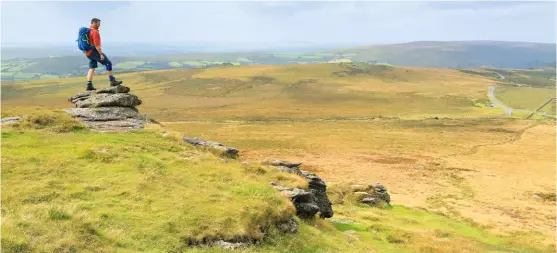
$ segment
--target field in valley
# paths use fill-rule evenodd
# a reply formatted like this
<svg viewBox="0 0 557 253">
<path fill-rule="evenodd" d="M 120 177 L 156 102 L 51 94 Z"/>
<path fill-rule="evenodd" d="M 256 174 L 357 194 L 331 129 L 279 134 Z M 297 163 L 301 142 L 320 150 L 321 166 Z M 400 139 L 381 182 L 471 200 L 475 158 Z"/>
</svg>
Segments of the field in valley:
<svg viewBox="0 0 557 253">
<path fill-rule="evenodd" d="M 403 66 L 438 68 L 479 68 L 485 66 L 500 68 L 545 68 L 549 71 L 541 75 L 555 77 L 555 49 L 554 44 L 492 41 L 473 41 L 447 42 L 432 41 L 395 44 L 376 45 L 328 50 L 319 52 L 313 51 L 298 52 L 280 51 L 231 52 L 209 53 L 192 53 L 189 49 L 180 53 L 183 49 L 141 45 L 123 45 L 107 48 L 107 53 L 114 64 L 114 69 L 118 72 L 133 72 L 182 68 L 202 68 L 223 65 L 285 65 L 354 62 L 379 63 Z M 6 46 L 3 51 L 0 80 L 7 81 L 35 80 L 75 76 L 80 76 L 87 72 L 87 59 L 74 47 L 11 48 Z M 515 80 L 522 82 L 529 82 L 533 80 L 516 75 Z M 100 67 L 99 72 L 105 71 Z"/>
<path fill-rule="evenodd" d="M 240 149 L 241 159 L 252 162 L 275 158 L 302 162 L 304 169 L 314 171 L 326 181 L 334 199 L 336 190 L 350 183 L 382 183 L 390 192 L 394 210 L 376 210 L 341 204 L 335 206 L 335 219 L 350 219 L 356 224 L 323 223 L 319 233 L 312 227 L 303 227 L 309 234 L 342 236 L 331 239 L 353 243 L 361 253 L 370 248 L 383 252 L 549 252 L 555 251 L 555 118 L 542 116 L 530 121 L 516 115 L 505 119 L 503 110 L 489 107 L 488 88 L 497 81 L 496 96 L 509 107 L 533 110 L 555 95 L 555 87 L 547 85 L 547 81 L 521 83 L 517 78 L 518 85 L 497 80 L 497 76 L 484 69 L 468 72 L 456 70 L 401 67 L 355 63 L 306 65 L 221 67 L 217 68 L 164 70 L 116 75 L 144 101 L 138 110 L 162 122 L 165 130 L 189 137 L 198 137 L 223 143 Z M 33 107 L 58 109 L 69 107 L 68 97 L 84 89 L 83 77 L 2 83 L 2 116 L 23 114 Z M 106 77 L 96 76 L 96 88 L 107 86 Z M 520 247 L 513 248 L 513 238 L 520 238 Z M 548 107 L 547 113 L 554 116 L 554 105 Z M 545 80 L 550 76 L 535 76 Z"/>
</svg>

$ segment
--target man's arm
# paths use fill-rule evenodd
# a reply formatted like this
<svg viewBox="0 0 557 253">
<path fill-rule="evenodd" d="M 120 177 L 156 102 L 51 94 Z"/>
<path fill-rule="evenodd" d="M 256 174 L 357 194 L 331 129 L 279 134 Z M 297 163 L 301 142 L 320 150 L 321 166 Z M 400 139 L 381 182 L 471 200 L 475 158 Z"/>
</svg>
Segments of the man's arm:
<svg viewBox="0 0 557 253">
<path fill-rule="evenodd" d="M 100 44 L 99 46 L 95 46 L 97 50 L 99 53 L 101 61 L 104 61 L 104 54 L 102 52 Z"/>
<path fill-rule="evenodd" d="M 92 39 L 93 43 L 93 44 L 98 52 L 100 56 L 101 60 L 104 60 L 104 56 L 101 47 L 101 41 L 99 32 L 97 30 L 93 30 L 93 31 L 91 34 Z"/>
</svg>

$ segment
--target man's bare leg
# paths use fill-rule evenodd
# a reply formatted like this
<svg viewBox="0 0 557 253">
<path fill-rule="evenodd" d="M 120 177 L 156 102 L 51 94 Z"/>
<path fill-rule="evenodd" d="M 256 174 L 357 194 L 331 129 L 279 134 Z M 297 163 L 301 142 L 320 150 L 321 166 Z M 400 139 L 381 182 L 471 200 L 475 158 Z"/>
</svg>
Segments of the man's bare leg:
<svg viewBox="0 0 557 253">
<path fill-rule="evenodd" d="M 93 68 L 89 69 L 87 77 L 87 80 L 88 82 L 92 82 L 93 80 L 93 78 L 95 70 L 96 69 Z"/>
<path fill-rule="evenodd" d="M 95 70 L 94 68 L 90 68 L 88 72 L 87 78 L 88 82 L 87 81 L 87 86 L 86 90 L 96 90 L 93 85 L 92 83 L 94 75 Z"/>
</svg>

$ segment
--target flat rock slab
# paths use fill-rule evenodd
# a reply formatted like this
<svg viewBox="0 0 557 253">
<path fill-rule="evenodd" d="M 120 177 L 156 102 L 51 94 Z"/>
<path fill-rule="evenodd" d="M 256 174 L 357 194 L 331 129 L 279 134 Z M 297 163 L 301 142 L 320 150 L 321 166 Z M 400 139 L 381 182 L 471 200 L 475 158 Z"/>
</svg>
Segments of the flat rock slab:
<svg viewBox="0 0 557 253">
<path fill-rule="evenodd" d="M 100 107 L 96 108 L 74 108 L 64 109 L 67 113 L 81 120 L 88 121 L 104 121 L 123 120 L 131 118 L 141 119 L 142 117 L 139 113 L 137 109 L 130 107 Z"/>
<path fill-rule="evenodd" d="M 144 128 L 145 120 L 135 119 L 124 119 L 126 120 L 104 121 L 82 121 L 86 126 L 94 130 L 104 132 L 122 132 L 127 131 L 140 130 Z"/>
<path fill-rule="evenodd" d="M 128 93 L 130 90 L 130 88 L 125 86 L 119 85 L 121 86 L 112 87 L 98 90 L 94 91 L 87 91 L 80 93 L 77 94 L 68 99 L 69 103 L 80 98 L 88 97 L 95 94 L 109 94 L 124 93 Z"/>
<path fill-rule="evenodd" d="M 310 202 L 312 199 L 311 193 L 303 189 L 297 188 L 290 188 L 278 185 L 277 185 L 273 187 L 276 189 L 286 196 L 288 196 L 292 201 L 293 202 Z"/>
<path fill-rule="evenodd" d="M 204 146 L 224 153 L 229 156 L 236 157 L 239 151 L 236 148 L 228 147 L 222 144 L 215 142 L 211 141 L 207 141 L 197 138 L 182 137 L 184 141 L 193 145 L 195 145 Z"/>
<path fill-rule="evenodd" d="M 278 167 L 280 171 L 290 173 L 296 174 L 300 176 L 304 176 L 301 171 L 298 167 L 290 167 L 280 166 Z"/>
<path fill-rule="evenodd" d="M 293 168 L 298 167 L 302 164 L 301 163 L 291 162 L 282 160 L 274 159 L 272 160 L 268 160 L 263 163 L 266 164 L 274 166 L 283 166 L 289 168 Z"/>
<path fill-rule="evenodd" d="M 108 107 L 134 107 L 139 105 L 143 102 L 136 96 L 131 94 L 123 93 L 112 94 L 108 93 L 102 93 L 100 94 L 96 94 L 89 96 L 76 98 L 76 99 L 71 101 L 76 107 L 81 108 Z"/>
</svg>

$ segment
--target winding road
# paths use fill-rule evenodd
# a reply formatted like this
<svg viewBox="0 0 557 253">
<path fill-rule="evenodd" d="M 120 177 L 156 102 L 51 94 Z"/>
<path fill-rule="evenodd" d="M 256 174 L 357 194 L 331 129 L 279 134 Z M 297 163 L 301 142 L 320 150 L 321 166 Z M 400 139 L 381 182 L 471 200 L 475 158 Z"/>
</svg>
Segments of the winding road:
<svg viewBox="0 0 557 253">
<path fill-rule="evenodd" d="M 505 116 L 511 116 L 513 110 L 512 108 L 505 105 L 499 100 L 495 97 L 494 93 L 496 85 L 496 84 L 491 85 L 489 88 L 488 96 L 493 105 L 502 108 L 505 112 Z M 502 80 L 506 78 L 498 72 L 493 72 L 500 76 L 501 81 Z"/>
<path fill-rule="evenodd" d="M 504 104 L 499 100 L 496 98 L 494 93 L 496 86 L 496 84 L 494 84 L 489 87 L 488 97 L 493 105 L 501 108 L 505 111 L 505 115 L 503 115 L 507 117 L 511 116 L 512 112 L 515 111 L 525 112 L 535 114 L 539 114 L 544 115 L 547 113 L 543 112 L 538 112 L 538 110 L 542 108 L 541 107 L 537 110 L 535 111 L 520 109 L 514 109 Z M 505 77 L 499 73 L 497 72 L 493 72 L 498 75 L 502 81 Z M 551 101 L 551 100 L 542 106 L 543 107 L 544 106 Z M 531 115 L 527 117 L 529 118 L 533 115 Z"/>
<path fill-rule="evenodd" d="M 494 93 L 496 85 L 493 85 L 489 87 L 489 89 L 488 96 L 493 105 L 502 108 L 505 112 L 505 116 L 511 116 L 513 109 L 505 105 L 495 97 Z"/>
</svg>

